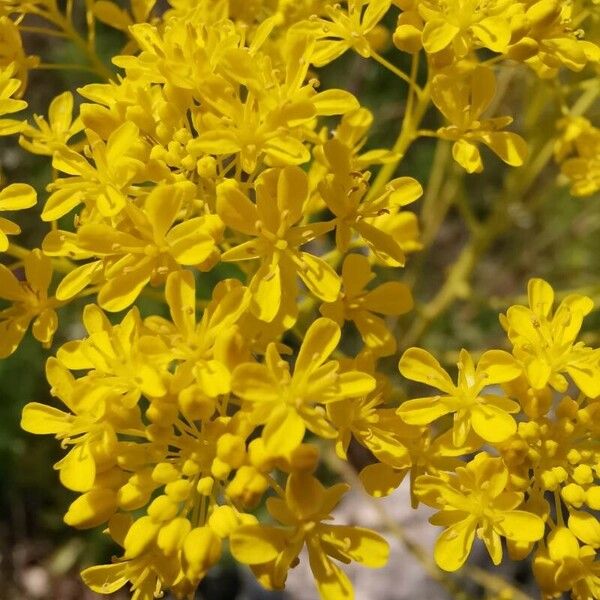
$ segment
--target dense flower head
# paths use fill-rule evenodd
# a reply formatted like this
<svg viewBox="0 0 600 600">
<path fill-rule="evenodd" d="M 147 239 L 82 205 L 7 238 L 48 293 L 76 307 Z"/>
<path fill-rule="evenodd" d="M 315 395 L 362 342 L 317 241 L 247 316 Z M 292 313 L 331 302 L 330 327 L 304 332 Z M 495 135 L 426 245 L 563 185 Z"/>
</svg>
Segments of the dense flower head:
<svg viewBox="0 0 600 600">
<path fill-rule="evenodd" d="M 45 365 L 52 403 L 29 402 L 21 414 L 25 431 L 56 436 L 65 454 L 55 465 L 60 483 L 76 495 L 64 515 L 65 524 L 80 529 L 102 527 L 120 551 L 109 564 L 85 568 L 82 579 L 95 592 L 108 595 L 128 585 L 135 600 L 192 597 L 204 577 L 226 555 L 247 566 L 266 589 L 284 589 L 289 571 L 306 559 L 322 599 L 352 599 L 352 584 L 338 562 L 378 568 L 388 561 L 389 545 L 376 531 L 334 521 L 348 484 L 325 485 L 324 471 L 342 462 L 372 498 L 388 496 L 406 479 L 414 509 L 421 503 L 437 510 L 430 523 L 443 528 L 433 554 L 439 568 L 454 572 L 466 563 L 476 538 L 482 540 L 494 564 L 531 555 L 532 570 L 546 599 L 568 591 L 577 600 L 600 598 L 600 449 L 600 349 L 581 334 L 584 319 L 595 309 L 590 293 L 559 294 L 542 278 L 528 281 L 528 306 L 515 301 L 499 318 L 506 335 L 502 348 L 460 350 L 452 360 L 421 347 L 420 336 L 450 302 L 471 292 L 466 279 L 498 229 L 513 223 L 513 208 L 527 196 L 552 155 L 573 196 L 591 196 L 600 189 L 600 133 L 586 113 L 596 96 L 600 47 L 594 37 L 596 23 L 582 2 L 483 0 L 201 0 L 139 1 L 86 1 L 87 38 L 55 1 L 13 1 L 0 5 L 0 135 L 48 163 L 51 178 L 42 194 L 27 183 L 1 181 L 0 197 L 0 358 L 15 353 L 28 332 L 52 353 Z M 403 118 L 394 147 L 372 147 L 380 113 L 363 105 L 354 83 L 338 77 L 339 88 L 320 83 L 321 69 L 352 53 L 391 72 L 408 91 L 398 103 Z M 71 65 L 97 78 L 56 95 L 42 114 L 28 115 L 30 70 L 64 68 L 28 55 L 21 36 L 39 32 L 74 43 L 90 64 Z M 420 304 L 412 254 L 432 245 L 452 202 L 473 238 L 431 303 Z M 527 174 L 506 179 L 507 206 L 491 197 L 491 228 L 475 215 L 457 189 L 490 166 Z M 511 114 L 503 95 L 513 76 L 555 92 L 553 109 Z M 450 163 L 421 184 L 404 157 L 419 138 L 436 138 L 434 170 L 446 151 Z M 94 52 L 94 23 L 118 29 L 126 45 L 113 51 L 110 67 Z M 21 212 L 36 207 L 39 192 L 40 212 L 30 214 L 44 228 L 39 249 L 19 246 Z M 391 43 L 411 62 L 410 73 L 389 60 Z M 80 320 L 82 327 L 59 329 L 59 315 Z M 481 154 L 485 146 L 505 164 Z"/>
</svg>

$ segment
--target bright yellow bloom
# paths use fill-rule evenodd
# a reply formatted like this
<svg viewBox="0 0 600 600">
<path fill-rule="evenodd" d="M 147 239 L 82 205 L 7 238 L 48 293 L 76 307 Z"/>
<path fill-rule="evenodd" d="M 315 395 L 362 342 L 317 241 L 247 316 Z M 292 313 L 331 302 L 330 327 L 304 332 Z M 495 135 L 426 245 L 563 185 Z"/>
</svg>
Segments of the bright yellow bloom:
<svg viewBox="0 0 600 600">
<path fill-rule="evenodd" d="M 149 18 L 150 14 L 156 3 L 156 0 L 131 0 L 131 12 L 119 7 L 116 3 L 106 0 L 97 0 L 93 6 L 93 15 L 100 21 L 114 28 L 127 32 L 129 27 L 134 24 L 144 22 Z"/>
<path fill-rule="evenodd" d="M 0 191 L 0 212 L 9 211 L 17 211 L 33 207 L 37 202 L 37 194 L 33 187 L 26 184 L 13 184 L 6 187 Z M 0 252 L 4 252 L 8 249 L 9 245 L 8 235 L 16 235 L 22 232 L 19 226 L 6 218 L 0 217 Z"/>
<path fill-rule="evenodd" d="M 38 248 L 28 254 L 24 260 L 24 280 L 19 280 L 5 265 L 0 265 L 0 298 L 10 301 L 11 306 L 0 311 L 0 357 L 5 357 L 13 353 L 17 348 L 32 322 L 32 335 L 45 346 L 49 347 L 58 326 L 58 317 L 55 310 L 60 303 L 55 299 L 47 294 L 52 278 L 52 267 L 50 259 L 43 254 Z"/>
<path fill-rule="evenodd" d="M 305 225 L 298 225 L 303 215 L 303 208 L 308 198 L 308 177 L 296 166 L 264 171 L 256 182 L 256 203 L 252 202 L 236 185 L 227 182 L 218 187 L 217 195 L 217 212 L 227 227 L 252 238 L 223 253 L 222 261 L 235 261 L 260 259 L 261 265 L 251 279 L 249 287 L 253 300 L 251 308 L 256 316 L 266 322 L 272 322 L 282 307 L 287 313 L 295 314 L 296 309 L 295 276 L 299 276 L 310 291 L 325 302 L 337 299 L 341 283 L 335 271 L 321 258 L 298 248 L 333 229 L 334 222 L 324 222 Z"/>
<path fill-rule="evenodd" d="M 374 225 L 374 220 L 383 215 L 396 214 L 399 209 L 417 200 L 422 194 L 422 187 L 415 179 L 408 177 L 400 177 L 389 182 L 383 192 L 375 198 L 364 197 L 367 191 L 367 179 L 362 173 L 350 172 L 351 164 L 348 160 L 348 151 L 340 145 L 330 145 L 325 147 L 326 154 L 331 165 L 335 165 L 336 169 L 335 174 L 327 176 L 319 185 L 319 191 L 326 205 L 335 216 L 336 246 L 340 252 L 345 253 L 349 248 L 354 232 L 363 240 L 375 257 L 388 266 L 403 266 L 405 262 L 405 254 L 399 241 L 386 232 L 381 230 Z"/>
<path fill-rule="evenodd" d="M 492 70 L 481 65 L 466 71 L 457 68 L 435 76 L 432 85 L 432 100 L 450 123 L 450 125 L 439 129 L 437 133 L 441 138 L 454 141 L 453 148 L 454 159 L 470 173 L 483 171 L 483 165 L 477 144 L 482 143 L 486 145 L 505 162 L 512 166 L 521 166 L 527 155 L 527 145 L 519 135 L 501 130 L 512 122 L 512 117 L 501 117 L 482 119 L 481 116 L 490 105 L 494 97 L 496 88 L 495 77 Z"/>
<path fill-rule="evenodd" d="M 27 85 L 28 75 L 29 70 L 36 67 L 39 63 L 39 57 L 35 56 L 26 56 L 18 26 L 14 21 L 5 16 L 0 16 L 0 68 L 12 65 L 15 67 L 16 75 L 19 81 L 19 95 L 22 95 Z"/>
<path fill-rule="evenodd" d="M 353 49 L 364 58 L 368 58 L 371 54 L 371 42 L 370 37 L 391 6 L 391 0 L 349 0 L 347 9 L 342 8 L 340 4 L 334 4 L 325 8 L 326 12 L 329 19 L 310 19 L 299 24 L 297 28 L 301 31 L 314 35 L 317 40 L 310 60 L 317 66 L 324 66 L 342 55 L 349 49 Z"/>
<path fill-rule="evenodd" d="M 434 396 L 405 401 L 398 410 L 398 414 L 410 425 L 426 425 L 447 414 L 454 414 L 453 441 L 456 446 L 464 445 L 471 428 L 484 440 L 493 443 L 501 442 L 516 432 L 516 423 L 511 414 L 519 411 L 518 403 L 504 396 L 482 393 L 486 387 L 515 379 L 521 373 L 521 369 L 511 355 L 501 350 L 492 350 L 485 352 L 475 366 L 469 353 L 465 349 L 461 350 L 458 366 L 458 381 L 456 385 L 434 357 L 424 349 L 410 348 L 403 355 L 399 363 L 400 373 L 406 378 L 438 388 L 444 395 Z"/>
<path fill-rule="evenodd" d="M 240 359 L 246 356 L 237 345 L 241 334 L 235 325 L 248 306 L 248 291 L 237 282 L 225 280 L 215 288 L 212 301 L 205 309 L 200 320 L 196 320 L 196 288 L 193 275 L 190 271 L 177 271 L 168 276 L 165 292 L 165 297 L 169 307 L 172 323 L 158 316 L 145 319 L 145 326 L 161 335 L 168 349 L 168 356 L 180 361 L 174 371 L 173 389 L 180 393 L 180 401 L 186 408 L 185 413 L 193 414 L 196 394 L 212 398 L 230 391 L 232 359 L 239 351 Z"/>
<path fill-rule="evenodd" d="M 168 359 L 164 355 L 164 347 L 158 339 L 145 338 L 142 322 L 137 308 L 130 310 L 120 323 L 113 326 L 103 312 L 96 305 L 90 304 L 84 309 L 83 323 L 88 334 L 87 338 L 68 342 L 59 349 L 56 357 L 68 370 L 87 370 L 88 393 L 98 397 L 104 396 L 116 398 L 123 407 L 132 407 L 137 404 L 142 394 L 151 398 L 164 396 L 167 392 L 166 381 L 168 374 L 165 369 Z"/>
<path fill-rule="evenodd" d="M 500 458 L 492 458 L 483 451 L 464 467 L 457 468 L 456 473 L 448 479 L 426 475 L 421 476 L 416 482 L 417 494 L 425 503 L 440 509 L 430 520 L 432 524 L 447 527 L 435 543 L 434 556 L 436 563 L 445 571 L 456 571 L 464 564 L 470 553 L 475 536 L 483 540 L 494 564 L 499 564 L 502 559 L 501 537 L 520 542 L 534 542 L 543 537 L 545 527 L 543 519 L 533 513 L 516 509 L 523 503 L 523 494 L 507 490 L 509 472 Z"/>
<path fill-rule="evenodd" d="M 523 365 L 530 384 L 535 389 L 541 389 L 548 385 L 561 392 L 567 391 L 568 382 L 564 375 L 568 374 L 584 394 L 591 398 L 595 398 L 600 395 L 600 350 L 590 348 L 583 343 L 576 341 L 584 318 L 593 308 L 593 301 L 586 296 L 575 294 L 568 295 L 553 312 L 554 292 L 548 283 L 540 279 L 531 279 L 528 286 L 529 307 L 517 305 L 510 307 L 505 315 L 501 315 L 501 322 L 513 345 L 513 354 Z"/>
<path fill-rule="evenodd" d="M 261 159 L 269 166 L 299 165 L 309 161 L 311 155 L 302 140 L 307 134 L 305 130 L 316 117 L 342 114 L 358 108 L 358 103 L 354 96 L 347 91 L 332 89 L 317 93 L 313 86 L 314 80 L 305 83 L 309 70 L 312 42 L 305 36 L 290 36 L 285 51 L 285 80 L 275 77 L 268 61 L 266 65 L 265 82 L 248 81 L 250 72 L 255 69 L 257 60 L 252 51 L 232 55 L 231 63 L 228 67 L 229 75 L 235 76 L 239 74 L 240 83 L 245 83 L 251 88 L 257 85 L 266 86 L 270 94 L 251 93 L 244 99 L 231 96 L 226 88 L 216 87 L 212 92 L 211 103 L 217 110 L 198 118 L 199 135 L 188 144 L 187 149 L 194 157 L 204 153 L 218 156 L 239 154 L 242 169 L 248 173 L 254 173 Z"/>
<path fill-rule="evenodd" d="M 59 471 L 61 483 L 70 490 L 84 493 L 92 489 L 98 471 L 106 470 L 116 464 L 115 452 L 117 441 L 115 431 L 106 416 L 110 413 L 110 405 L 99 395 L 90 390 L 85 394 L 80 393 L 86 389 L 76 382 L 67 369 L 54 358 L 50 358 L 46 366 L 46 374 L 54 395 L 68 408 L 68 412 L 34 402 L 26 405 L 23 411 L 21 425 L 28 432 L 38 434 L 54 434 L 64 447 L 72 446 L 67 455 L 56 464 L 55 468 Z M 121 416 L 132 425 L 137 423 L 136 412 L 120 408 Z M 102 519 L 98 522 L 88 525 L 93 527 L 107 519 Z M 113 503 L 113 513 L 117 503 Z"/>
<path fill-rule="evenodd" d="M 267 452 L 275 456 L 289 452 L 301 444 L 306 428 L 321 437 L 334 438 L 336 433 L 321 406 L 348 398 L 359 398 L 375 388 L 375 380 L 369 375 L 356 370 L 339 373 L 339 362 L 328 359 L 337 346 L 341 336 L 339 326 L 329 319 L 322 318 L 315 321 L 306 333 L 295 364 L 294 373 L 290 374 L 289 364 L 282 360 L 274 342 L 267 348 L 265 364 L 244 364 L 237 367 L 233 373 L 232 390 L 239 397 L 252 405 L 253 417 L 257 423 L 266 423 L 262 434 Z"/>
<path fill-rule="evenodd" d="M 371 451 L 378 460 L 394 469 L 408 469 L 412 464 L 410 454 L 404 443 L 417 432 L 416 428 L 406 425 L 396 413 L 393 408 L 386 408 L 383 404 L 384 399 L 382 394 L 376 391 L 360 400 L 350 399 L 327 404 L 327 413 L 329 418 L 338 431 L 338 438 L 336 442 L 336 451 L 339 457 L 347 460 L 347 451 L 352 438 Z"/>
<path fill-rule="evenodd" d="M 586 12 L 582 6 L 553 0 L 539 0 L 535 2 L 526 2 L 526 13 L 514 23 L 512 45 L 507 54 L 512 58 L 524 61 L 542 77 L 547 78 L 555 76 L 562 65 L 574 71 L 581 71 L 589 62 L 600 63 L 600 46 L 591 34 L 589 40 L 583 39 L 586 32 L 581 26 L 586 16 Z"/>
<path fill-rule="evenodd" d="M 69 92 L 64 92 L 53 99 L 48 108 L 48 121 L 42 116 L 34 115 L 35 127 L 29 125 L 22 131 L 19 141 L 20 145 L 31 153 L 53 156 L 54 152 L 67 146 L 69 140 L 84 128 L 79 116 L 73 119 L 73 95 Z"/>
<path fill-rule="evenodd" d="M 350 254 L 345 259 L 342 269 L 343 290 L 336 302 L 321 305 L 320 311 L 323 316 L 330 318 L 342 325 L 345 320 L 352 321 L 356 326 L 365 344 L 376 353 L 382 356 L 393 354 L 396 350 L 396 341 L 385 321 L 373 313 L 396 316 L 408 312 L 413 306 L 412 296 L 408 287 L 400 282 L 388 281 L 371 290 L 365 290 L 366 286 L 375 276 L 366 257 L 358 254 Z"/>
<path fill-rule="evenodd" d="M 592 545 L 581 546 L 576 536 L 571 530 L 571 519 L 569 519 L 569 528 L 562 526 L 557 527 L 548 535 L 546 548 L 540 547 L 534 558 L 533 568 L 536 579 L 544 593 L 551 597 L 557 596 L 571 589 L 571 597 L 577 600 L 585 600 L 600 597 L 600 562 L 595 560 L 597 552 Z M 584 534 L 585 538 L 589 539 L 588 535 Z"/>
<path fill-rule="evenodd" d="M 289 569 L 297 562 L 301 549 L 306 545 L 311 570 L 316 582 L 322 600 L 336 600 L 340 598 L 354 599 L 351 583 L 343 572 L 331 559 L 341 560 L 346 563 L 353 560 L 371 568 L 383 566 L 387 561 L 389 550 L 387 543 L 377 534 L 367 529 L 326 523 L 331 517 L 330 513 L 349 487 L 341 483 L 326 490 L 310 473 L 293 473 L 288 477 L 284 498 L 270 498 L 267 503 L 270 514 L 284 526 L 278 527 L 259 525 L 247 525 L 239 527 L 231 536 L 231 551 L 236 560 L 249 565 L 262 585 L 269 589 L 283 589 Z"/>
<path fill-rule="evenodd" d="M 523 10 L 520 3 L 507 0 L 421 0 L 418 4 L 418 12 L 425 22 L 423 33 L 423 45 L 427 53 L 435 53 L 444 50 L 450 46 L 454 54 L 460 58 L 465 56 L 474 48 L 484 48 L 501 53 L 506 51 L 511 38 L 511 17 Z"/>
<path fill-rule="evenodd" d="M 600 129 L 594 127 L 584 120 L 588 124 L 578 131 L 573 143 L 573 154 L 561 163 L 561 172 L 571 184 L 570 191 L 573 196 L 589 196 L 595 194 L 600 188 Z"/>
<path fill-rule="evenodd" d="M 142 176 L 144 164 L 137 156 L 139 149 L 135 146 L 139 142 L 139 129 L 131 122 L 127 122 L 113 132 L 105 143 L 92 131 L 87 131 L 90 153 L 94 162 L 94 167 L 82 155 L 68 148 L 59 149 L 53 158 L 53 168 L 72 176 L 56 179 L 49 187 L 52 191 L 44 207 L 41 218 L 46 221 L 53 221 L 63 216 L 82 203 L 92 208 L 96 208 L 103 216 L 110 217 L 119 213 L 127 204 L 127 192 L 131 184 Z"/>
<path fill-rule="evenodd" d="M 22 83 L 17 79 L 13 78 L 16 68 L 16 64 L 12 63 L 0 69 L 0 117 L 20 111 L 27 107 L 27 101 L 13 98 L 19 89 Z M 27 125 L 22 121 L 12 119 L 0 118 L 0 136 L 5 136 L 20 132 Z"/>
<path fill-rule="evenodd" d="M 118 311 L 131 305 L 148 283 L 157 285 L 165 281 L 167 275 L 183 266 L 194 266 L 207 270 L 217 262 L 219 254 L 216 245 L 222 236 L 223 225 L 217 215 L 208 215 L 190 218 L 178 223 L 183 209 L 192 203 L 196 189 L 189 181 L 171 185 L 158 185 L 146 197 L 142 209 L 131 203 L 124 206 L 124 216 L 119 228 L 100 223 L 84 224 L 77 232 L 77 246 L 82 250 L 102 259 L 106 282 L 98 293 L 98 303 L 107 310 Z M 87 284 L 95 273 L 89 271 L 89 265 L 84 265 L 77 273 L 83 272 L 88 275 Z"/>
</svg>

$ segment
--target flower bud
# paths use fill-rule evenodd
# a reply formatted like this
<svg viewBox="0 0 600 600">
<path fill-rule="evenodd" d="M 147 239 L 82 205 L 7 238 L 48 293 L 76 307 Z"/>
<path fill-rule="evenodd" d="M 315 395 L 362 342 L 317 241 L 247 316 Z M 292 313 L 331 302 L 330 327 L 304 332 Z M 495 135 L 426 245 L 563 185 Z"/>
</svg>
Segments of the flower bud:
<svg viewBox="0 0 600 600">
<path fill-rule="evenodd" d="M 196 582 L 201 580 L 209 569 L 220 560 L 221 552 L 221 541 L 217 535 L 207 526 L 203 526 L 191 530 L 185 538 L 183 545 L 184 568 L 186 576 L 192 581 Z"/>
<path fill-rule="evenodd" d="M 114 490 L 102 488 L 95 488 L 78 497 L 70 506 L 64 517 L 64 522 L 70 526 L 83 529 L 95 527 L 108 520 L 117 509 L 117 495 Z"/>
</svg>

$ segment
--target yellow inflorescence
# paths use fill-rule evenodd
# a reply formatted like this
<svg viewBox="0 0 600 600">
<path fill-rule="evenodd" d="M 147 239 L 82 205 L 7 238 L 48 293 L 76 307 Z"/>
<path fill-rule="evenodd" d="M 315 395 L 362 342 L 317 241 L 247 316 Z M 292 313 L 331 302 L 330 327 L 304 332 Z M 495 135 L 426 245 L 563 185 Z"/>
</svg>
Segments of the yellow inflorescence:
<svg viewBox="0 0 600 600">
<path fill-rule="evenodd" d="M 594 309 L 590 297 L 571 293 L 556 306 L 553 288 L 540 278 L 529 281 L 528 304 L 511 306 L 501 318 L 510 351 L 493 349 L 474 357 L 461 349 L 456 373 L 449 374 L 428 350 L 407 348 L 398 362 L 402 385 L 421 384 L 420 397 L 400 400 L 397 374 L 386 373 L 379 360 L 395 354 L 404 341 L 393 332 L 394 318 L 414 308 L 410 286 L 391 279 L 421 245 L 416 215 L 407 208 L 424 194 L 414 177 L 393 177 L 408 148 L 421 136 L 450 141 L 452 157 L 468 174 L 484 170 L 483 145 L 511 167 L 528 161 L 528 145 L 498 102 L 499 72 L 521 72 L 561 86 L 564 72 L 593 72 L 575 103 L 571 91 L 560 92 L 562 114 L 550 147 L 574 196 L 589 196 L 600 189 L 600 131 L 584 114 L 599 91 L 597 76 L 600 54 L 592 2 L 546 0 L 296 0 L 171 0 L 165 13 L 152 0 L 86 1 L 87 38 L 73 24 L 73 1 L 61 12 L 54 0 L 14 0 L 0 6 L 0 136 L 16 135 L 24 150 L 49 157 L 54 171 L 40 213 L 49 230 L 40 248 L 29 251 L 11 242 L 22 230 L 11 220 L 0 216 L 0 252 L 7 265 L 0 265 L 0 356 L 13 354 L 31 324 L 33 336 L 48 348 L 60 324 L 57 311 L 85 298 L 83 338 L 64 342 L 46 364 L 47 379 L 60 408 L 33 402 L 24 407 L 21 424 L 27 432 L 55 435 L 67 453 L 56 465 L 62 485 L 78 494 L 66 512 L 65 523 L 78 529 L 102 526 L 122 551 L 111 564 L 89 567 L 81 575 L 92 591 L 107 594 L 129 585 L 136 600 L 150 600 L 168 589 L 178 598 L 189 598 L 225 551 L 250 568 L 265 588 L 281 589 L 304 548 L 321 597 L 330 600 L 353 598 L 352 586 L 338 562 L 380 567 L 388 561 L 388 544 L 377 532 L 330 521 L 348 485 L 325 486 L 316 475 L 323 452 L 348 462 L 351 441 L 366 448 L 372 460 L 358 474 L 363 487 L 375 498 L 391 494 L 408 474 L 413 506 L 423 503 L 437 510 L 430 523 L 443 528 L 433 555 L 440 569 L 456 571 L 466 562 L 476 537 L 483 541 L 493 562 L 532 556 L 533 573 L 546 599 L 570 591 L 577 600 L 600 598 L 600 446 L 600 350 L 578 340 L 582 321 Z M 352 51 L 394 73 L 408 88 L 404 119 L 394 148 L 363 150 L 374 116 L 346 89 L 322 89 L 316 71 Z M 87 65 L 102 81 L 79 88 L 80 107 L 69 90 L 52 99 L 46 116 L 24 117 L 29 70 L 55 67 L 25 54 L 21 38 L 29 32 L 69 39 L 86 55 Z M 123 32 L 128 41 L 109 70 L 93 51 L 96 20 Z M 31 208 L 38 200 L 33 187 L 14 182 L 0 190 L 0 212 Z M 413 62 L 408 74 L 380 54 L 392 43 Z M 163 315 L 143 316 L 135 303 L 146 295 L 165 303 Z M 355 352 L 341 352 L 349 323 L 356 328 Z M 422 129 L 423 116 L 437 107 L 438 129 Z"/>
</svg>

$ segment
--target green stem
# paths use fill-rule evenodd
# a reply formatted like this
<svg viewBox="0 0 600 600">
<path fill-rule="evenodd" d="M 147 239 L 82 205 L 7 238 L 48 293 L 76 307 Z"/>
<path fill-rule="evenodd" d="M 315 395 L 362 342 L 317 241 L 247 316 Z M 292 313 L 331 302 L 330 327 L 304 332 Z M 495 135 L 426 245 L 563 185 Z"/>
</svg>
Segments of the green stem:
<svg viewBox="0 0 600 600">
<path fill-rule="evenodd" d="M 378 173 L 372 186 L 368 194 L 367 198 L 373 198 L 377 196 L 393 176 L 398 166 L 411 144 L 417 139 L 418 135 L 417 131 L 430 103 L 430 84 L 429 80 L 419 94 L 413 94 L 413 87 L 409 88 L 409 93 L 407 104 L 406 111 L 398 137 L 392 149 L 392 151 L 398 155 L 395 160 L 382 166 Z M 418 69 L 418 54 L 414 54 L 411 72 L 411 80 L 416 82 L 416 78 Z M 418 99 L 417 98 L 416 105 L 414 99 L 416 95 Z"/>
</svg>

